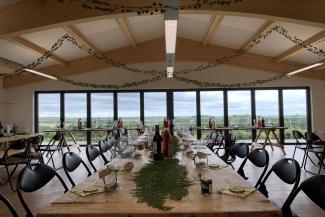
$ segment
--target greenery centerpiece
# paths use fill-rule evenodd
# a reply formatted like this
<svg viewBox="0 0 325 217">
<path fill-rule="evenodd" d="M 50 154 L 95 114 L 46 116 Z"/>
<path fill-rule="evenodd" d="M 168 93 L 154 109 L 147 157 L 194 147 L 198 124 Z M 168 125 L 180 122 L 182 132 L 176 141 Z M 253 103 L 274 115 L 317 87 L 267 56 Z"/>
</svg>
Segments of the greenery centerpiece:
<svg viewBox="0 0 325 217">
<path fill-rule="evenodd" d="M 138 198 L 138 202 L 145 202 L 150 206 L 156 208 L 167 211 L 172 209 L 174 207 L 166 206 L 165 207 L 164 203 L 166 199 L 176 200 L 180 200 L 188 194 L 188 188 L 192 183 L 192 181 L 188 179 L 186 167 L 184 165 L 180 165 L 178 159 L 164 159 L 166 160 L 151 161 L 145 165 L 141 170 L 136 173 L 133 180 L 136 184 L 136 189 L 131 193 Z M 173 151 L 174 153 L 178 152 L 178 141 L 174 135 L 172 139 L 173 143 Z"/>
</svg>

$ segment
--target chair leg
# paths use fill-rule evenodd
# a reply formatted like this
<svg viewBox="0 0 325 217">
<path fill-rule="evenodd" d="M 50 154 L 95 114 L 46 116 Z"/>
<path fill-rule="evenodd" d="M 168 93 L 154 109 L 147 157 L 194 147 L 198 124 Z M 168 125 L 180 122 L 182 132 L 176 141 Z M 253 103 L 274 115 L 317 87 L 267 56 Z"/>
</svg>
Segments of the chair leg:
<svg viewBox="0 0 325 217">
<path fill-rule="evenodd" d="M 296 151 L 296 147 L 295 145 L 294 154 L 293 152 L 293 157 L 292 158 L 296 157 L 295 156 Z"/>
<path fill-rule="evenodd" d="M 7 177 L 8 175 L 8 180 L 10 184 L 10 186 L 12 190 L 12 191 L 16 191 L 16 188 L 15 190 L 12 183 L 11 176 L 12 176 L 10 172 L 9 174 L 9 170 L 8 166 L 4 166 L 6 167 Z"/>
<path fill-rule="evenodd" d="M 323 152 L 321 159 L 319 167 L 318 175 L 319 175 L 323 166 L 324 156 L 325 155 Z"/>
<path fill-rule="evenodd" d="M 18 166 L 18 165 L 17 163 L 12 171 L 11 170 L 10 177 L 12 177 Z"/>
</svg>

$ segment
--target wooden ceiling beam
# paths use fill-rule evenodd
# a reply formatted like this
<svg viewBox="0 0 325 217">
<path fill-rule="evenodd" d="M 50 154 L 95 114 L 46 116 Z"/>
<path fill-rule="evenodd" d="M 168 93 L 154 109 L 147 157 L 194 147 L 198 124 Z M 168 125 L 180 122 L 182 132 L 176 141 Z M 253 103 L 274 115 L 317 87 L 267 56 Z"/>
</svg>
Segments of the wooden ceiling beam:
<svg viewBox="0 0 325 217">
<path fill-rule="evenodd" d="M 224 16 L 223 15 L 219 15 L 217 14 L 213 16 L 212 15 L 210 25 L 202 43 L 203 46 L 206 46 L 210 41 L 217 28 L 221 22 Z"/>
<path fill-rule="evenodd" d="M 6 38 L 7 41 L 16 45 L 22 48 L 30 51 L 38 55 L 43 55 L 47 50 L 27 40 L 20 36 L 14 36 L 16 37 Z M 68 62 L 57 56 L 53 54 L 48 58 L 59 64 L 64 65 L 68 65 Z"/>
<path fill-rule="evenodd" d="M 79 43 L 83 44 L 89 48 L 90 48 L 96 52 L 100 54 L 102 52 L 92 43 L 78 30 L 73 26 L 66 26 L 62 28 L 69 34 L 69 35 L 73 37 L 77 40 L 79 41 Z"/>
<path fill-rule="evenodd" d="M 43 30 L 49 28 L 60 27 L 88 21 L 98 20 L 116 16 L 121 14 L 117 11 L 109 15 L 107 11 L 95 10 L 87 10 L 80 5 L 87 1 L 64 1 L 63 3 L 55 0 L 49 1 L 30 0 L 23 1 L 0 8 L 0 38 L 19 35 L 27 32 Z M 212 10 L 214 13 L 253 17 L 288 22 L 292 22 L 307 25 L 311 25 L 325 28 L 325 15 L 324 11 L 325 5 L 325 0 L 302 1 L 292 0 L 281 0 L 263 1 L 262 5 L 260 0 L 246 0 L 235 4 L 225 5 L 220 5 L 216 4 L 209 6 L 204 6 L 197 10 L 180 11 L 183 13 L 199 13 L 204 12 L 211 13 Z M 151 4 L 153 0 L 110 0 L 110 5 L 118 4 L 118 5 L 141 6 Z M 181 0 L 181 4 L 192 4 L 193 0 Z M 124 15 L 136 15 L 136 12 Z M 162 0 L 156 1 L 161 4 Z M 286 10 L 279 10 L 284 7 Z M 303 13 L 300 12 L 303 8 Z"/>
<path fill-rule="evenodd" d="M 22 65 L 16 62 L 9 60 L 5 58 L 0 57 L 0 70 L 2 70 L 8 73 L 12 73 L 13 72 L 17 69 L 22 67 Z"/>
<path fill-rule="evenodd" d="M 252 37 L 246 42 L 245 43 L 241 48 L 242 49 L 244 49 L 248 47 L 253 41 L 255 39 L 260 35 L 264 33 L 271 27 L 275 24 L 275 22 L 270 20 L 266 22 Z"/>
<path fill-rule="evenodd" d="M 284 52 L 276 57 L 275 56 L 275 61 L 278 62 L 282 61 L 289 58 L 291 56 L 297 54 L 297 53 L 305 50 L 305 48 L 301 46 L 297 45 L 295 45 L 295 46 Z M 325 38 L 325 30 L 309 38 L 303 42 L 306 45 L 312 45 L 316 44 L 321 41 Z"/>
<path fill-rule="evenodd" d="M 130 64 L 151 62 L 164 61 L 165 59 L 164 46 L 164 38 L 160 38 L 136 44 L 138 45 L 136 50 L 129 46 L 108 51 L 102 53 L 109 58 L 112 58 L 125 64 Z M 210 62 L 211 62 L 220 57 L 233 55 L 236 50 L 219 46 L 213 45 L 202 47 L 202 43 L 182 38 L 178 38 L 177 45 L 177 50 L 176 61 Z M 273 58 L 251 53 L 246 53 L 241 56 L 235 58 L 226 64 L 266 71 L 266 72 L 285 73 L 304 67 L 304 65 L 286 61 L 275 63 Z M 91 72 L 102 69 L 111 68 L 112 66 L 101 60 L 91 57 L 85 57 L 83 58 L 71 61 L 68 66 L 64 66 L 58 65 L 46 67 L 39 69 L 42 73 L 54 74 L 65 77 L 68 76 Z M 4 87 L 9 88 L 45 80 L 48 79 L 38 76 L 33 76 L 29 74 L 4 79 Z M 323 71 L 310 73 L 307 78 L 313 78 L 325 80 L 325 76 Z M 304 72 L 296 76 L 306 77 Z"/>
<path fill-rule="evenodd" d="M 136 48 L 137 47 L 136 42 L 132 33 L 129 27 L 127 18 L 123 16 L 119 17 L 116 18 L 118 24 L 132 46 L 134 48 Z"/>
</svg>

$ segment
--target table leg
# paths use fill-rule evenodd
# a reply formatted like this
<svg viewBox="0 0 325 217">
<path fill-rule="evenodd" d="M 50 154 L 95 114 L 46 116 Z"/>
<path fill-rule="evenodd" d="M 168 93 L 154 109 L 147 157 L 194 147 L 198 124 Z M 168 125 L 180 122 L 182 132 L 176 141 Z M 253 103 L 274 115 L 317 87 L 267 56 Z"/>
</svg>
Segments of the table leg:
<svg viewBox="0 0 325 217">
<path fill-rule="evenodd" d="M 273 130 L 271 131 L 274 136 L 277 143 L 276 146 L 278 146 L 280 149 L 281 147 L 281 149 L 285 156 L 286 154 L 286 153 L 284 149 L 284 146 L 280 141 L 277 136 L 275 132 L 275 130 Z"/>
<path fill-rule="evenodd" d="M 263 148 L 265 148 L 268 143 L 271 147 L 272 151 L 274 151 L 273 145 L 270 139 L 270 132 L 272 131 L 268 130 L 264 130 L 266 138 L 265 139 L 265 140 Z"/>
<path fill-rule="evenodd" d="M 80 147 L 72 133 L 73 132 L 69 132 L 69 134 L 73 141 L 75 145 L 79 151 L 80 152 L 81 152 Z"/>
<path fill-rule="evenodd" d="M 253 150 L 258 143 L 259 142 L 257 142 L 262 132 L 262 130 L 260 130 L 257 136 L 252 144 L 251 150 Z"/>
</svg>

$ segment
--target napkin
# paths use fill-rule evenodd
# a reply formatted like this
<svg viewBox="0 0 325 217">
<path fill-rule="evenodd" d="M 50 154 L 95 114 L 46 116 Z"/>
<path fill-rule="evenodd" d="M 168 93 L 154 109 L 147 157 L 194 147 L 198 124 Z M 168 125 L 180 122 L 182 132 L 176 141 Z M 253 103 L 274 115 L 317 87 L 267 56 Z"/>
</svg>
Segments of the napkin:
<svg viewBox="0 0 325 217">
<path fill-rule="evenodd" d="M 245 197 L 251 194 L 256 191 L 256 189 L 251 187 L 245 187 L 245 191 L 241 193 L 237 193 L 230 191 L 230 187 L 224 187 L 226 188 L 222 188 L 217 191 L 220 193 L 231 195 L 242 197 Z"/>
<path fill-rule="evenodd" d="M 84 185 L 78 186 L 75 187 L 70 190 L 71 192 L 76 194 L 80 196 L 87 196 L 93 194 L 101 193 L 104 192 L 104 186 L 103 184 L 95 183 L 88 183 L 88 185 Z M 87 187 L 88 189 L 92 188 L 95 190 L 93 191 L 87 191 Z"/>
</svg>

